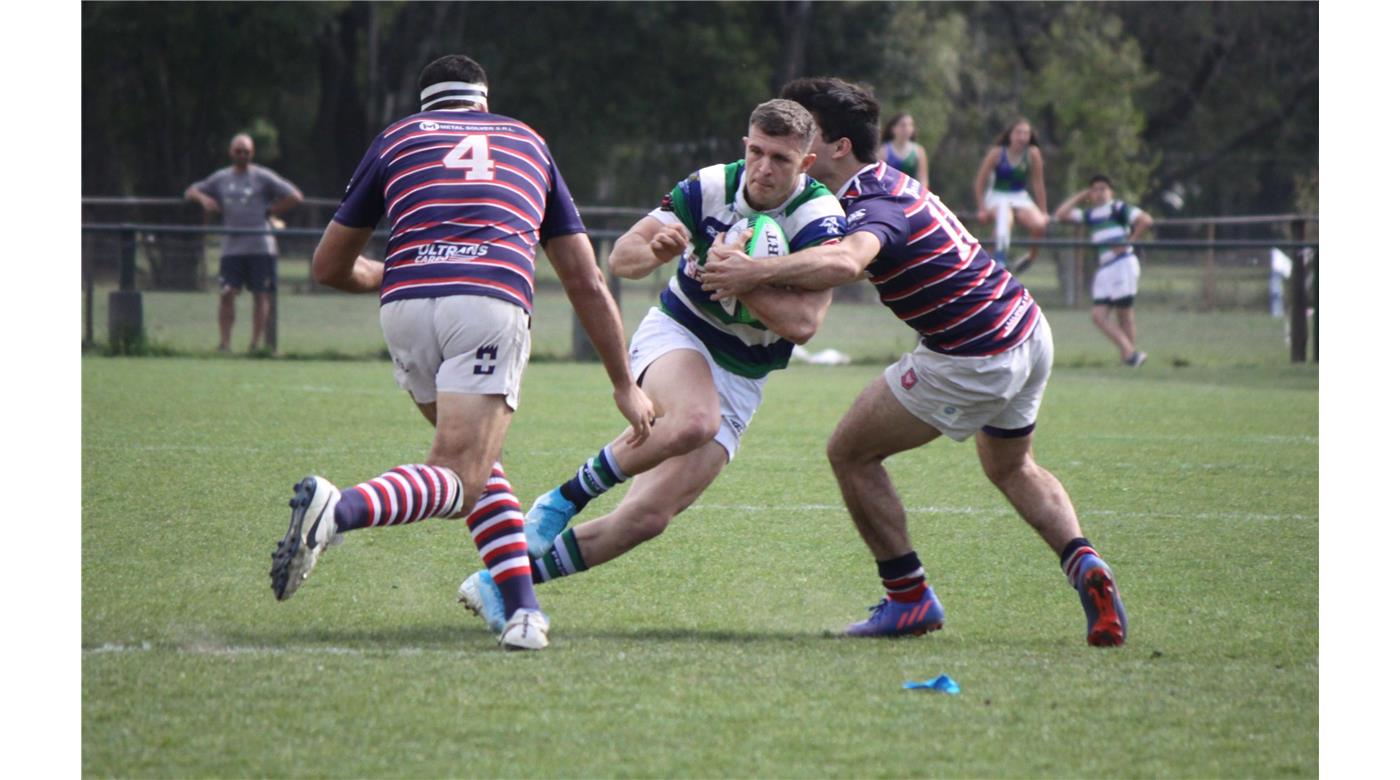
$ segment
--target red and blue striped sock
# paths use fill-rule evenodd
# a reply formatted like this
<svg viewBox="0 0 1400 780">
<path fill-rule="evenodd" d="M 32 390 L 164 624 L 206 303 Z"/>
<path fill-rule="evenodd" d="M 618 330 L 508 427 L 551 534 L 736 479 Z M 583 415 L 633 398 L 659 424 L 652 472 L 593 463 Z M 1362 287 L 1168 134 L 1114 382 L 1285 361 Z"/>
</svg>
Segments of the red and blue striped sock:
<svg viewBox="0 0 1400 780">
<path fill-rule="evenodd" d="M 1090 544 L 1086 538 L 1080 537 L 1070 541 L 1061 553 L 1061 565 L 1071 587 L 1078 589 L 1083 573 L 1089 569 L 1107 565 Z"/>
<path fill-rule="evenodd" d="M 477 547 L 482 560 L 501 593 L 507 618 L 520 608 L 539 609 L 532 582 L 532 572 L 524 530 L 524 521 L 519 502 L 501 466 L 498 462 L 494 467 L 484 490 L 467 519 L 467 526 Z"/>
<path fill-rule="evenodd" d="M 452 470 L 442 467 L 408 463 L 393 469 L 378 477 L 344 490 L 335 510 L 337 531 L 342 532 L 375 526 L 407 524 L 430 517 L 449 517 L 460 511 L 463 503 L 460 479 Z"/>
<path fill-rule="evenodd" d="M 888 597 L 892 601 L 907 603 L 919 602 L 928 588 L 924 570 L 915 551 L 897 558 L 884 561 L 877 561 L 877 567 Z"/>
</svg>

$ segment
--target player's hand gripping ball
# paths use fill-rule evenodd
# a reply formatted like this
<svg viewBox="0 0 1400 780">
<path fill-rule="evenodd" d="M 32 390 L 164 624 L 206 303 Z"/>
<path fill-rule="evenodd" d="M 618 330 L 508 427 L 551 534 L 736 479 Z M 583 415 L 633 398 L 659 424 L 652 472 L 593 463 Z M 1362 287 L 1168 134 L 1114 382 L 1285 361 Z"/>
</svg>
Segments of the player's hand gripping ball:
<svg viewBox="0 0 1400 780">
<path fill-rule="evenodd" d="M 744 232 L 751 229 L 753 233 L 743 247 L 746 254 L 753 258 L 761 258 L 785 255 L 789 254 L 789 246 L 787 238 L 778 223 L 769 216 L 760 214 L 753 217 L 740 219 L 727 231 L 722 240 L 726 244 L 736 244 L 742 240 Z M 727 297 L 718 302 L 726 313 L 736 322 L 753 325 L 761 322 L 734 297 Z"/>
</svg>

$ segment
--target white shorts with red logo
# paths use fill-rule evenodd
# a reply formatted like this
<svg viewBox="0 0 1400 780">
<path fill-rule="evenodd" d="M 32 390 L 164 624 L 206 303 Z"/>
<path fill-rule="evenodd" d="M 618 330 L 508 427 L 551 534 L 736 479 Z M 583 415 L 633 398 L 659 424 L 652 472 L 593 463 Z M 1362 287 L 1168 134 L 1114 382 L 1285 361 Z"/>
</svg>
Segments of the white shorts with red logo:
<svg viewBox="0 0 1400 780">
<path fill-rule="evenodd" d="M 1049 324 L 1042 315 L 1032 334 L 1019 346 L 1001 354 L 982 357 L 945 356 L 922 345 L 885 369 L 884 377 L 894 396 L 909 412 L 955 441 L 963 441 L 987 426 L 990 434 L 1004 437 L 1027 435 L 1033 428 L 1053 363 L 1053 339 Z"/>
</svg>

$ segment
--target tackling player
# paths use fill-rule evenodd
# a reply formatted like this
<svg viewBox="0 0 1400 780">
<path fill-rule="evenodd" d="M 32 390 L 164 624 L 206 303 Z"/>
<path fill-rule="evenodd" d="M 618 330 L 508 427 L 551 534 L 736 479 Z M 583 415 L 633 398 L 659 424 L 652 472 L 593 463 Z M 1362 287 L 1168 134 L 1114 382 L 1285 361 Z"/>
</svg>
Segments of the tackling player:
<svg viewBox="0 0 1400 780">
<path fill-rule="evenodd" d="M 397 379 L 437 430 L 425 463 L 399 467 L 342 492 L 321 476 L 309 476 L 296 485 L 289 528 L 273 557 L 272 586 L 278 600 L 292 597 L 324 551 L 345 533 L 365 527 L 406 524 L 429 517 L 464 518 L 488 572 L 501 592 L 507 617 L 497 628 L 501 645 L 509 649 L 540 649 L 547 645 L 548 622 L 535 599 L 519 504 L 498 460 L 529 355 L 536 245 L 542 244 L 612 381 L 615 402 L 632 427 L 624 439 L 634 445 L 646 441 L 654 414 L 650 401 L 627 373 L 622 324 L 569 191 L 543 139 L 524 122 L 488 112 L 486 71 L 468 56 L 452 55 L 431 62 L 419 76 L 421 112 L 391 125 L 374 139 L 312 258 L 316 281 L 350 292 L 379 292 L 381 323 Z M 387 216 L 391 231 L 383 263 L 360 256 L 381 216 Z"/>
<path fill-rule="evenodd" d="M 847 212 L 849 235 L 841 242 L 782 257 L 756 260 L 731 247 L 717 247 L 703 272 L 703 286 L 717 297 L 739 294 L 764 283 L 822 290 L 867 276 L 890 311 L 919 333 L 921 343 L 866 387 L 830 437 L 827 454 L 852 519 L 873 555 L 887 595 L 865 620 L 847 627 L 852 636 L 892 636 L 924 633 L 941 627 L 945 616 L 910 540 L 905 512 L 882 461 L 945 435 L 959 442 L 975 436 L 983 472 L 1058 555 L 1070 585 L 1078 590 L 1088 620 L 1088 643 L 1099 646 L 1122 645 L 1126 635 L 1126 618 L 1111 570 L 1082 534 L 1071 500 L 1058 480 L 1032 459 L 1031 444 L 1038 410 L 1054 358 L 1050 328 L 1033 298 L 1006 269 L 995 263 L 940 200 L 909 177 L 876 160 L 879 104 L 867 90 L 837 79 L 825 78 L 791 81 L 781 93 L 810 109 L 821 129 L 811 174 L 836 192 Z"/>
<path fill-rule="evenodd" d="M 790 100 L 772 100 L 757 106 L 750 116 L 743 161 L 703 168 L 680 182 L 653 211 L 635 224 L 617 243 L 609 259 L 615 274 L 637 280 L 679 256 L 677 273 L 633 335 L 630 351 L 632 373 L 652 400 L 659 415 L 650 438 L 640 444 L 623 435 L 609 443 L 558 488 L 538 498 L 529 512 L 526 528 L 536 583 L 578 573 L 613 559 L 663 532 L 672 518 L 695 501 L 736 454 L 740 438 L 757 409 L 768 373 L 786 367 L 794 345 L 812 337 L 830 304 L 831 290 L 807 291 L 754 285 L 738 298 L 744 307 L 728 310 L 701 289 L 699 273 L 725 233 L 741 219 L 764 213 L 779 223 L 793 250 L 835 242 L 845 233 L 845 216 L 835 196 L 805 173 L 815 159 L 809 150 L 818 129 L 810 113 Z M 496 583 L 482 572 L 468 578 L 459 589 L 463 602 L 497 631 L 506 614 Z M 630 478 L 635 478 L 622 502 L 611 513 L 565 531 L 566 524 L 595 497 Z"/>
</svg>

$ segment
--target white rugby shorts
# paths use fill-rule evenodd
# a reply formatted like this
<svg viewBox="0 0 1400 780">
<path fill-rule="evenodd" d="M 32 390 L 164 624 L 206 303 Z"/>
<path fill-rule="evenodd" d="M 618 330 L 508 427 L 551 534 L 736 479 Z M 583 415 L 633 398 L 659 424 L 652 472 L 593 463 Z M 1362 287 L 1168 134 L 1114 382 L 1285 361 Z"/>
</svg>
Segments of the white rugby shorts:
<svg viewBox="0 0 1400 780">
<path fill-rule="evenodd" d="M 1136 296 L 1140 274 L 1140 264 L 1136 254 L 1131 254 L 1098 269 L 1093 279 L 1091 297 L 1095 303 L 1121 300 Z"/>
<path fill-rule="evenodd" d="M 686 349 L 701 353 L 708 365 L 720 400 L 721 423 L 715 439 L 726 451 L 731 462 L 736 456 L 740 438 L 750 423 L 762 399 L 762 390 L 767 378 L 753 379 L 739 376 L 720 367 L 700 339 L 658 308 L 652 307 L 633 335 L 629 349 L 630 369 L 635 381 L 658 358 L 675 350 Z"/>
<path fill-rule="evenodd" d="M 439 391 L 477 395 L 503 395 L 511 409 L 517 408 L 520 386 L 531 345 L 528 314 L 519 306 L 497 298 L 473 295 L 456 295 L 447 297 L 405 299 L 387 303 L 380 308 L 381 327 L 394 364 L 395 380 L 420 404 L 435 402 Z"/>
<path fill-rule="evenodd" d="M 1042 316 L 1032 334 L 1016 348 L 997 355 L 982 357 L 951 356 L 932 351 L 922 344 L 885 370 L 884 377 L 895 398 L 912 414 L 955 441 L 964 441 L 987 425 L 1003 434 L 1026 435 L 1034 425 L 1053 364 L 1053 338 L 1048 322 Z"/>
</svg>

